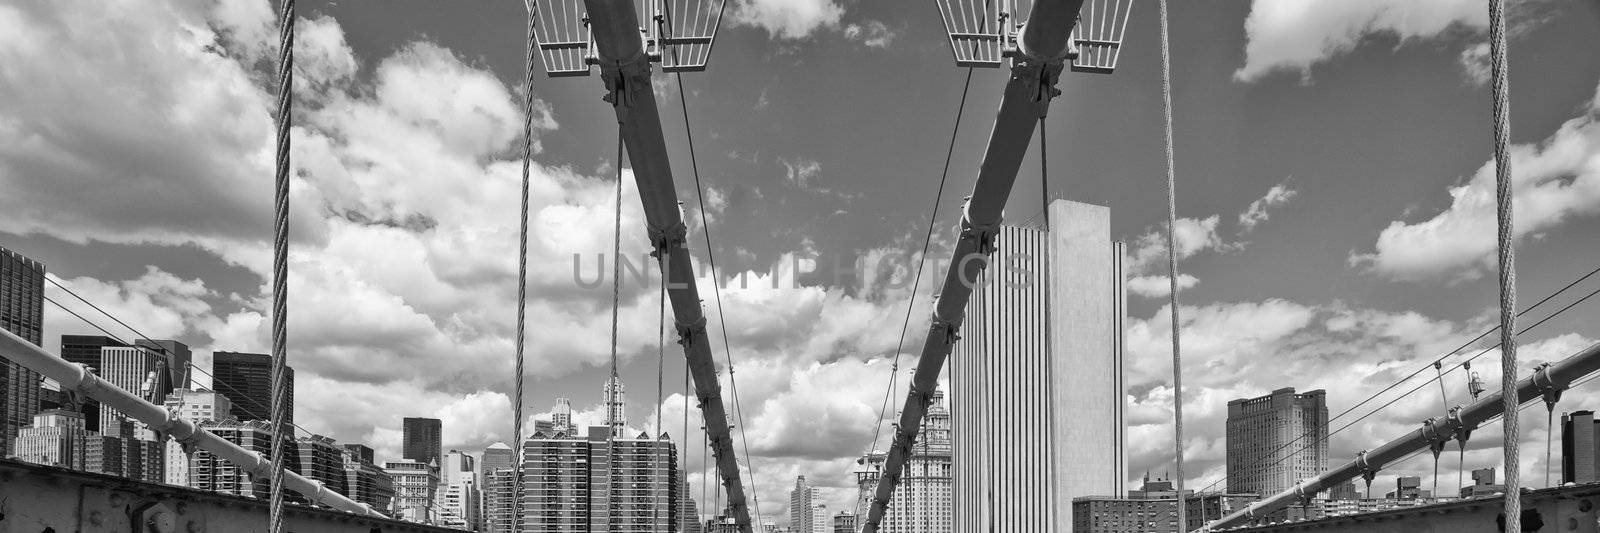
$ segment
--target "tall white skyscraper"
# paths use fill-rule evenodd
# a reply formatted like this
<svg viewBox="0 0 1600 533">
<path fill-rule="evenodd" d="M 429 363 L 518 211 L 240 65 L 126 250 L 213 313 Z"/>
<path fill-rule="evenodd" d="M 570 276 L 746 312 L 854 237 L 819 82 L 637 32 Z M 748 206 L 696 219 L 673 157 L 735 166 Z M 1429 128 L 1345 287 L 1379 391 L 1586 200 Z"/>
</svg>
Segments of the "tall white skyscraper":
<svg viewBox="0 0 1600 533">
<path fill-rule="evenodd" d="M 627 423 L 625 409 L 625 385 L 614 371 L 603 387 L 603 395 L 606 411 L 606 423 L 611 429 L 613 435 L 622 436 Z"/>
<path fill-rule="evenodd" d="M 100 376 L 108 382 L 126 391 L 140 396 L 153 402 L 165 400 L 161 397 L 156 397 L 165 386 L 168 377 L 163 356 L 159 352 L 139 347 L 103 347 L 101 351 L 101 363 Z M 109 405 L 101 404 L 100 421 L 108 421 L 129 417 Z M 154 440 L 143 422 L 134 422 L 136 437 L 146 440 Z"/>
<path fill-rule="evenodd" d="M 796 533 L 812 533 L 812 509 L 817 498 L 817 490 L 808 483 L 804 475 L 799 475 L 796 480 L 790 495 L 790 528 Z"/>
<path fill-rule="evenodd" d="M 996 239 L 996 253 L 967 306 L 967 319 L 949 363 L 953 418 L 953 496 L 955 531 L 1052 532 L 1072 523 L 1072 499 L 1079 496 L 1123 494 L 1126 471 L 1122 358 L 1125 297 L 1122 243 L 1111 242 L 1109 208 L 1057 199 L 1049 204 L 1047 229 L 1001 226 Z"/>
<path fill-rule="evenodd" d="M 177 413 L 179 418 L 198 424 L 210 421 L 220 421 L 230 419 L 231 401 L 224 395 L 208 390 L 195 390 L 180 388 L 168 395 L 164 404 L 168 411 Z M 175 439 L 167 439 L 165 446 L 165 479 L 167 484 L 185 487 L 189 486 L 189 456 Z"/>
<path fill-rule="evenodd" d="M 555 431 L 571 434 L 575 434 L 572 418 L 572 408 L 570 399 L 566 398 L 557 398 L 552 417 L 553 426 Z"/>
</svg>

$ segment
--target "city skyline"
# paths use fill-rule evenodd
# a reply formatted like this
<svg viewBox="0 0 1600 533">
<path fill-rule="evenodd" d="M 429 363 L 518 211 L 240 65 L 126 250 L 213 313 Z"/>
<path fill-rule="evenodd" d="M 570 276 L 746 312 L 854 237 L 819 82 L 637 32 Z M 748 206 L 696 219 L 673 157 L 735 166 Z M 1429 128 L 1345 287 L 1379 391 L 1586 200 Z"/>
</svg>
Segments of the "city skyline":
<svg viewBox="0 0 1600 533">
<path fill-rule="evenodd" d="M 1191 455 L 1187 482 L 1198 487 L 1222 478 L 1226 402 L 1286 387 L 1328 390 L 1328 406 L 1340 411 L 1493 325 L 1492 213 L 1482 201 L 1490 183 L 1481 8 L 1463 1 L 1424 13 L 1362 4 L 1347 11 L 1277 12 L 1262 0 L 1213 6 L 1174 4 L 1174 40 L 1208 45 L 1177 47 L 1175 62 L 1180 239 Z M 834 276 L 832 258 L 895 259 L 919 252 L 962 84 L 932 5 L 912 9 L 843 0 L 815 0 L 812 11 L 765 10 L 752 0 L 733 4 L 710 71 L 685 75 L 685 91 L 661 85 L 663 108 L 689 97 L 719 271 L 756 274 L 705 299 L 715 356 L 735 362 L 741 396 L 735 438 L 755 455 L 745 476 L 767 517 L 784 514 L 788 480 L 805 473 L 830 509 L 850 508 L 854 460 L 873 447 L 888 384 L 895 363 L 902 395 L 916 344 L 895 350 L 908 309 L 913 333 L 923 331 L 932 276 L 925 272 L 913 302 L 908 284 Z M 297 381 L 295 423 L 343 442 L 372 445 L 380 461 L 400 457 L 403 416 L 443 419 L 442 448 L 474 451 L 510 438 L 514 300 L 518 111 L 523 37 L 517 3 L 451 11 L 428 2 L 398 1 L 380 13 L 356 3 L 303 2 L 303 66 L 288 339 Z M 253 0 L 149 10 L 133 3 L 28 5 L 0 35 L 0 73 L 39 85 L 0 87 L 0 146 L 30 148 L 0 153 L 0 245 L 46 264 L 51 278 L 142 331 L 95 319 L 123 339 L 172 339 L 192 346 L 196 368 L 210 369 L 214 352 L 267 353 L 270 146 L 270 3 Z M 1129 247 L 1127 478 L 1170 468 L 1172 426 L 1163 253 L 1154 3 L 1137 4 L 1120 72 L 1109 78 L 1071 77 L 1049 117 L 1052 194 L 1111 208 L 1110 237 Z M 535 191 L 526 418 L 544 417 L 556 398 L 571 398 L 578 427 L 604 413 L 595 392 L 609 372 L 610 291 L 573 286 L 573 257 L 609 253 L 615 126 L 592 84 L 540 78 L 535 83 Z M 1590 3 L 1524 2 L 1513 14 L 1518 168 L 1530 169 L 1522 194 L 1562 200 L 1519 210 L 1521 290 L 1528 305 L 1600 263 L 1594 158 L 1600 151 L 1600 52 L 1586 45 L 1600 29 Z M 681 354 L 667 316 L 665 388 L 656 402 L 658 319 L 654 287 L 629 287 L 621 294 L 620 375 L 634 386 L 626 418 L 639 429 L 662 429 L 697 450 L 699 419 L 683 392 Z M 928 255 L 947 255 L 962 193 L 968 188 L 1003 72 L 978 69 Z M 1430 387 L 1330 442 L 1329 457 L 1342 461 L 1445 410 Z M 1521 359 L 1527 366 L 1563 357 L 1598 338 L 1589 304 L 1524 335 Z M 1028 156 L 1005 220 L 1020 223 L 1039 211 L 1038 159 Z M 624 179 L 623 243 L 631 258 L 649 247 L 632 179 Z M 56 354 L 61 336 L 101 334 L 46 303 L 42 344 Z M 695 210 L 680 117 L 666 115 L 686 213 Z M 1525 450 L 1542 449 L 1545 419 L 1524 418 Z M 706 486 L 702 455 L 685 452 L 690 487 Z M 95 313 L 49 282 L 44 294 L 87 317 Z M 108 59 L 98 35 L 140 45 Z M 1448 376 L 1448 404 L 1465 403 L 1465 378 Z M 1541 481 L 1545 458 L 1528 456 L 1522 478 Z M 1587 389 L 1568 394 L 1562 405 L 1600 406 Z M 1384 475 L 1430 473 L 1419 459 Z M 1494 453 L 1474 449 L 1465 463 L 1490 465 Z M 697 219 L 690 224 L 691 248 L 704 255 Z M 1490 352 L 1472 370 L 1498 376 Z M 878 275 L 914 275 L 891 260 Z M 723 346 L 719 307 L 725 307 L 730 353 Z M 203 124 L 172 121 L 185 116 L 219 117 Z M 24 34 L 59 44 L 41 51 Z M 161 102 L 159 114 L 128 101 Z M 1486 426 L 1473 439 L 1500 438 Z"/>
</svg>

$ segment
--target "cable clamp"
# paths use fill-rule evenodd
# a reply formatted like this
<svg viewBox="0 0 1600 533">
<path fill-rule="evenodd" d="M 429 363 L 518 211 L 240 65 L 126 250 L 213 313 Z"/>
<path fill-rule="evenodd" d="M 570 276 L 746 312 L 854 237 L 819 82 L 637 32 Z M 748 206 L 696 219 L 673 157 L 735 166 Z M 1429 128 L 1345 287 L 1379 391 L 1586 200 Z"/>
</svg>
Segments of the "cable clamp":
<svg viewBox="0 0 1600 533">
<path fill-rule="evenodd" d="M 1548 363 L 1541 363 L 1535 370 L 1531 378 L 1531 382 L 1541 391 L 1543 399 L 1549 411 L 1553 412 L 1554 406 L 1558 402 L 1565 387 L 1556 385 L 1553 378 L 1550 374 L 1552 366 Z"/>
<path fill-rule="evenodd" d="M 699 335 L 704 335 L 706 330 L 706 318 L 702 315 L 692 322 L 675 321 L 675 328 L 678 332 L 679 338 L 677 342 L 686 349 L 691 348 L 694 336 Z"/>
<path fill-rule="evenodd" d="M 663 227 L 652 225 L 648 228 L 648 235 L 654 249 L 650 255 L 659 260 L 663 258 L 663 251 L 670 248 L 682 247 L 686 241 L 686 225 L 680 220 L 669 226 Z"/>
</svg>

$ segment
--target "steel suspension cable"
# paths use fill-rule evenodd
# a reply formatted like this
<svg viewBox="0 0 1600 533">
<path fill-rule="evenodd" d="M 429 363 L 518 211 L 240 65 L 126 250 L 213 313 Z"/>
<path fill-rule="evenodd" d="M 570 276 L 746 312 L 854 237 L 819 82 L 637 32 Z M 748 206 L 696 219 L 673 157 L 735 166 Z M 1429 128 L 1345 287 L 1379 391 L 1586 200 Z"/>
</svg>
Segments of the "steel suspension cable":
<svg viewBox="0 0 1600 533">
<path fill-rule="evenodd" d="M 520 530 L 521 520 L 522 466 L 524 453 L 523 440 L 523 413 L 525 389 L 525 350 L 529 220 L 531 163 L 533 152 L 532 130 L 534 97 L 532 87 L 534 77 L 536 41 L 536 9 L 528 3 L 528 21 L 526 41 L 523 111 L 524 117 L 520 207 L 517 308 L 515 342 L 513 417 L 513 445 L 516 449 L 513 462 L 512 499 L 512 530 Z"/>
<path fill-rule="evenodd" d="M 658 258 L 658 265 L 662 273 L 659 295 L 658 328 L 658 368 L 656 385 L 655 420 L 655 428 L 652 446 L 659 446 L 660 437 L 664 435 L 662 424 L 662 404 L 664 385 L 665 322 L 666 293 L 667 279 L 665 271 L 665 254 Z M 653 517 L 659 522 L 659 513 L 660 509 L 659 491 L 652 491 Z M 671 491 L 674 474 L 669 464 L 667 482 Z M 658 465 L 666 463 L 665 449 L 661 449 L 662 454 L 658 458 Z M 669 527 L 669 531 L 675 528 Z"/>
<path fill-rule="evenodd" d="M 618 365 L 618 343 L 621 275 L 620 237 L 621 225 L 622 195 L 623 138 L 619 127 L 617 147 L 615 207 L 614 212 L 613 284 L 613 293 L 610 344 L 610 377 L 608 381 L 606 399 L 606 422 L 608 427 L 607 448 L 606 492 L 607 531 L 616 531 L 615 514 L 612 510 L 617 496 L 615 467 L 616 457 L 616 438 L 619 431 L 619 414 L 615 409 L 618 403 L 616 399 L 621 387 Z"/>
<path fill-rule="evenodd" d="M 1174 136 L 1173 106 L 1172 102 L 1169 24 L 1168 4 L 1166 0 L 1159 0 L 1160 16 L 1162 89 L 1164 129 L 1164 147 L 1167 201 L 1167 255 L 1169 271 L 1169 295 L 1173 377 L 1174 457 L 1176 474 L 1173 480 L 1176 493 L 1183 497 L 1185 481 L 1182 394 L 1182 363 L 1180 345 L 1180 308 L 1178 302 L 1179 289 L 1175 230 L 1176 220 Z M 1181 502 L 1177 506 L 1177 517 L 1180 527 L 1186 528 L 1186 505 Z"/>
<path fill-rule="evenodd" d="M 280 35 L 279 46 L 274 209 L 274 231 L 272 297 L 273 303 L 271 318 L 272 327 L 271 372 L 273 439 L 270 452 L 273 466 L 270 477 L 269 512 L 270 533 L 282 533 L 284 529 L 284 476 L 286 465 L 284 461 L 288 446 L 285 440 L 285 422 L 289 417 L 290 401 L 287 380 L 287 271 L 290 176 L 290 122 L 293 99 L 293 51 L 296 17 L 294 0 L 283 0 L 279 19 Z"/>
<path fill-rule="evenodd" d="M 1501 331 L 1502 388 L 1505 405 L 1502 440 L 1506 490 L 1504 499 L 1505 531 L 1521 531 L 1521 502 L 1520 497 L 1518 440 L 1519 428 L 1515 394 L 1517 375 L 1515 256 L 1512 175 L 1509 147 L 1509 89 L 1506 26 L 1504 18 L 1505 0 L 1489 0 L 1494 144 L 1496 179 L 1497 256 Z"/>
<path fill-rule="evenodd" d="M 1051 280 L 1053 272 L 1053 262 L 1047 249 L 1043 259 L 1044 271 L 1042 276 L 1043 328 L 1045 355 L 1043 366 L 1043 383 L 1054 384 L 1053 373 L 1053 344 L 1051 332 L 1053 327 L 1052 310 L 1053 305 Z M 1038 120 L 1040 159 L 1040 178 L 1042 209 L 1042 218 L 1047 234 L 1050 230 L 1049 206 L 1050 202 L 1047 158 L 1048 152 L 1046 118 L 1046 114 L 1041 114 Z M 1055 436 L 1056 423 L 1054 412 L 1054 401 L 1047 398 L 1044 404 L 1046 421 L 1047 435 Z M 1052 495 L 1057 494 L 1057 475 L 1048 475 L 1048 489 Z M 1045 511 L 1048 523 L 1056 523 L 1056 508 L 1052 504 Z"/>
</svg>

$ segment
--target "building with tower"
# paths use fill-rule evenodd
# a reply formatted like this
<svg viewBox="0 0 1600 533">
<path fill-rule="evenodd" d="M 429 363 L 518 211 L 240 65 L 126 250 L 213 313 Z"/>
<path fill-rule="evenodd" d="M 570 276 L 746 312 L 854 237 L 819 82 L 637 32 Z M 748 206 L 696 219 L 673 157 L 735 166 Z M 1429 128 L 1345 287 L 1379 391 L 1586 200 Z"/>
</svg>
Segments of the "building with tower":
<svg viewBox="0 0 1600 533">
<path fill-rule="evenodd" d="M 885 533 L 947 533 L 952 531 L 954 503 L 952 499 L 953 479 L 951 428 L 953 416 L 945 404 L 945 394 L 941 388 L 935 391 L 924 421 L 922 435 L 914 445 L 902 477 L 879 525 L 879 531 Z M 861 509 L 869 509 L 886 456 L 884 452 L 874 452 L 862 459 L 863 469 L 856 473 L 858 487 L 857 506 Z"/>
<path fill-rule="evenodd" d="M 272 371 L 271 358 L 268 354 L 216 351 L 213 355 L 213 388 L 232 399 L 232 415 L 240 421 L 272 421 Z M 288 405 L 286 411 L 286 423 L 293 425 L 294 371 L 292 367 L 286 369 Z"/>
<path fill-rule="evenodd" d="M 808 483 L 804 475 L 799 475 L 796 479 L 794 487 L 790 490 L 789 515 L 791 529 L 797 533 L 812 533 L 812 509 L 818 497 L 817 489 Z"/>
<path fill-rule="evenodd" d="M 611 428 L 614 435 L 621 436 L 627 424 L 626 411 L 626 399 L 625 386 L 614 370 L 603 387 L 603 398 L 605 405 L 605 423 Z"/>
<path fill-rule="evenodd" d="M 0 329 L 10 332 L 35 345 L 42 345 L 45 268 L 43 264 L 0 246 Z M 0 447 L 6 452 L 21 428 L 32 423 L 34 414 L 39 411 L 42 392 L 41 377 L 38 373 L 8 359 L 0 361 Z"/>
<path fill-rule="evenodd" d="M 1072 499 L 1081 496 L 1123 494 L 1126 473 L 1123 368 L 1125 303 L 1124 246 L 1111 240 L 1109 208 L 1064 200 L 1050 201 L 1042 227 L 1000 226 L 994 240 L 996 251 L 967 304 L 965 324 L 949 361 L 952 405 L 952 527 L 956 530 L 1004 533 L 1046 531 L 1072 523 Z M 1030 513 L 1010 512 L 1006 509 L 1033 509 Z"/>
<path fill-rule="evenodd" d="M 1260 397 L 1236 399 L 1229 402 L 1226 426 L 1227 493 L 1270 495 L 1290 489 L 1302 481 L 1317 476 L 1328 469 L 1328 415 L 1325 390 L 1316 390 L 1300 394 L 1293 388 L 1282 388 Z M 1295 441 L 1307 444 L 1290 446 Z"/>
</svg>

